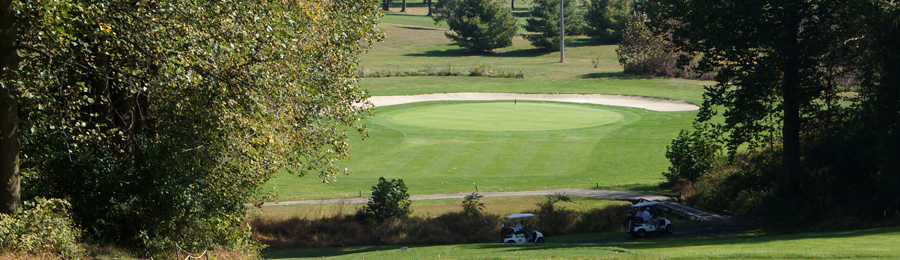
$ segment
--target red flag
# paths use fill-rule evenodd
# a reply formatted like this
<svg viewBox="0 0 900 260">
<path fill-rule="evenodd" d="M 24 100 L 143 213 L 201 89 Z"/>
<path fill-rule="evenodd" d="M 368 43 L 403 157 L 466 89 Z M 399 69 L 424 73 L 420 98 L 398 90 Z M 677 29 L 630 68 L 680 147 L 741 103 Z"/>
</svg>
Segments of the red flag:
<svg viewBox="0 0 900 260">
<path fill-rule="evenodd" d="M 517 105 L 517 99 L 514 99 L 514 105 Z"/>
</svg>

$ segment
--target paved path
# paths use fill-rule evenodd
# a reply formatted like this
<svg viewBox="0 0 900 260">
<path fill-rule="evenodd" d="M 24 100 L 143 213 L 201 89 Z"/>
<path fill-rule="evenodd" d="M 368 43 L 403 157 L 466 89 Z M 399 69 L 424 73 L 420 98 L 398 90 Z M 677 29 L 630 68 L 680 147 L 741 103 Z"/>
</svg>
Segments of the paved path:
<svg viewBox="0 0 900 260">
<path fill-rule="evenodd" d="M 534 196 L 549 195 L 558 193 L 563 194 L 582 197 L 601 198 L 620 200 L 637 200 L 641 198 L 652 201 L 667 201 L 672 200 L 668 197 L 651 195 L 645 195 L 632 192 L 609 190 L 571 189 L 559 189 L 555 190 L 520 191 L 504 192 L 478 192 L 478 194 L 484 197 Z M 265 202 L 262 206 L 282 206 L 287 205 L 310 204 L 349 203 L 366 203 L 369 198 L 354 198 L 352 199 L 305 200 L 297 201 Z M 419 195 L 410 197 L 411 200 L 457 199 L 462 199 L 470 193 L 455 193 L 453 194 Z M 245 206 L 253 206 L 251 202 Z"/>
</svg>

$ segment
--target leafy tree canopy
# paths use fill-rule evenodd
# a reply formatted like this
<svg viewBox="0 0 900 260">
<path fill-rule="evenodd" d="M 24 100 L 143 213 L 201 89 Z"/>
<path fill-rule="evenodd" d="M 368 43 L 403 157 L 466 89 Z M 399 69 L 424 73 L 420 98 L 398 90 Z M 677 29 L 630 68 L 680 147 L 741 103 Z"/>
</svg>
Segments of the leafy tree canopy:
<svg viewBox="0 0 900 260">
<path fill-rule="evenodd" d="M 373 0 L 235 2 L 229 1 L 114 1 L 34 0 L 13 3 L 20 24 L 16 48 L 21 59 L 15 80 L 4 79 L 3 85 L 12 89 L 21 106 L 22 172 L 27 177 L 24 190 L 30 196 L 68 197 L 76 221 L 92 238 L 153 251 L 172 247 L 176 242 L 190 249 L 212 246 L 240 247 L 247 244 L 248 230 L 242 227 L 244 210 L 241 204 L 259 198 L 260 187 L 280 169 L 288 169 L 301 176 L 314 171 L 326 182 L 341 171 L 332 163 L 347 156 L 346 126 L 364 132 L 365 128 L 356 122 L 371 111 L 364 91 L 355 86 L 358 55 L 383 36 L 376 25 L 380 15 Z"/>
</svg>

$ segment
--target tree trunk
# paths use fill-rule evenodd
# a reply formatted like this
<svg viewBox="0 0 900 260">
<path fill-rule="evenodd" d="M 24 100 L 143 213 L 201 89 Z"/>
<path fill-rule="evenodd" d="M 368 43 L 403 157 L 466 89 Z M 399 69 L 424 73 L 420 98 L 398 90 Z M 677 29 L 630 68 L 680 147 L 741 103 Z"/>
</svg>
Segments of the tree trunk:
<svg viewBox="0 0 900 260">
<path fill-rule="evenodd" d="M 382 7 L 383 11 L 389 11 L 390 9 L 390 5 L 392 0 L 382 0 L 383 5 Z"/>
<path fill-rule="evenodd" d="M 0 213 L 11 213 L 15 211 L 20 201 L 19 163 L 18 159 L 19 147 L 17 132 L 17 119 L 18 105 L 12 94 L 11 86 L 0 88 L 0 181 L 3 185 L 3 190 L 0 196 Z M 16 36 L 17 23 L 12 6 L 12 0 L 0 0 L 0 37 L 0 79 L 12 79 L 16 76 L 13 71 L 17 68 L 17 52 L 14 47 Z"/>
<path fill-rule="evenodd" d="M 406 12 L 406 0 L 403 0 L 402 3 L 402 7 L 400 12 Z"/>
<path fill-rule="evenodd" d="M 783 140 L 783 176 L 788 183 L 786 183 L 791 190 L 796 190 L 796 179 L 800 166 L 800 104 L 799 95 L 801 78 L 800 73 L 799 62 L 801 54 L 798 41 L 801 19 L 798 11 L 794 10 L 786 16 L 785 27 L 785 36 L 782 54 L 785 58 L 782 70 L 783 71 L 782 86 L 783 108 L 783 126 L 782 130 Z"/>
<path fill-rule="evenodd" d="M 515 0 L 511 0 L 511 8 L 514 12 L 515 8 Z"/>
<path fill-rule="evenodd" d="M 427 2 L 428 11 L 427 16 L 432 16 L 432 0 L 426 0 Z"/>
</svg>

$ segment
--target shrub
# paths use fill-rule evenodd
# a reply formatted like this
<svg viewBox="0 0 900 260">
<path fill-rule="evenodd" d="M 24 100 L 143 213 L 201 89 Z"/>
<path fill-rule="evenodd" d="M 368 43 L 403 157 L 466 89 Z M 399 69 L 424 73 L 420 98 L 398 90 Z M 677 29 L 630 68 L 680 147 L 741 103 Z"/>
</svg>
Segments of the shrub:
<svg viewBox="0 0 900 260">
<path fill-rule="evenodd" d="M 625 0 L 585 0 L 587 9 L 584 15 L 585 25 L 584 33 L 597 41 L 604 43 L 619 43 L 622 39 L 622 33 L 629 18 L 632 12 L 631 1 Z"/>
<path fill-rule="evenodd" d="M 52 257 L 69 258 L 79 258 L 84 257 L 84 251 L 78 243 L 81 231 L 77 228 L 69 217 L 68 211 L 70 204 L 64 200 L 39 198 L 25 203 L 23 207 L 10 215 L 0 214 L 0 249 L 5 252 L 10 252 L 14 254 L 32 254 Z"/>
<path fill-rule="evenodd" d="M 469 218 L 477 218 L 481 217 L 484 208 L 484 204 L 479 201 L 482 196 L 474 192 L 464 197 L 463 203 L 462 201 L 464 215 Z"/>
<path fill-rule="evenodd" d="M 555 0 L 533 0 L 534 5 L 530 11 L 531 18 L 527 19 L 524 28 L 529 32 L 538 33 L 522 35 L 526 40 L 530 41 L 533 46 L 546 50 L 552 51 L 560 49 L 559 1 Z M 584 25 L 583 15 L 575 0 L 565 0 L 564 6 L 565 12 L 565 22 L 566 42 L 573 42 L 576 35 L 581 35 Z"/>
<path fill-rule="evenodd" d="M 680 132 L 677 138 L 672 141 L 671 145 L 667 146 L 666 158 L 668 158 L 671 164 L 667 172 L 662 173 L 667 179 L 670 184 L 674 184 L 680 180 L 684 180 L 693 183 L 697 181 L 711 169 L 715 167 L 716 160 L 720 155 L 721 147 L 714 140 L 714 136 L 706 130 L 702 128 L 691 132 L 684 130 Z"/>
<path fill-rule="evenodd" d="M 435 23 L 445 21 L 453 33 L 445 33 L 446 37 L 457 43 L 460 47 L 476 51 L 488 51 L 512 45 L 512 38 L 517 32 L 517 22 L 510 9 L 501 4 L 499 0 L 438 0 L 435 6 L 437 12 L 433 17 Z"/>
<path fill-rule="evenodd" d="M 411 202 L 405 185 L 402 179 L 398 180 L 394 179 L 387 181 L 384 177 L 380 177 L 378 184 L 372 187 L 372 196 L 367 204 L 362 210 L 367 216 L 372 217 L 379 222 L 383 222 L 389 218 L 394 217 L 404 218 L 413 212 L 410 208 Z"/>
</svg>

